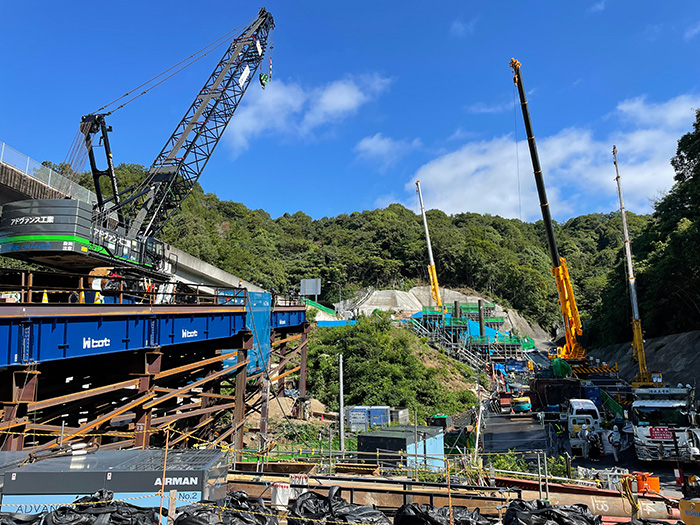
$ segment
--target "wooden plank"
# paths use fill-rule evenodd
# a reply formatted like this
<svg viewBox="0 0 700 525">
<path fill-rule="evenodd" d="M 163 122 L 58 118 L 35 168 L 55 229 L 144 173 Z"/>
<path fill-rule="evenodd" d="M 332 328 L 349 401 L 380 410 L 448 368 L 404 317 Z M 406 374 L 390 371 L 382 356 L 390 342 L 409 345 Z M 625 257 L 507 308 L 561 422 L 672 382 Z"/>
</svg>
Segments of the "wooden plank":
<svg viewBox="0 0 700 525">
<path fill-rule="evenodd" d="M 302 366 L 298 366 L 296 367 L 291 369 L 287 371 L 280 375 L 270 378 L 270 381 L 276 381 L 285 377 L 291 374 L 300 370 Z"/>
<path fill-rule="evenodd" d="M 116 390 L 127 388 L 133 386 L 138 386 L 139 379 L 133 379 L 110 385 L 80 391 L 75 393 L 35 402 L 29 403 L 27 407 L 28 411 L 35 411 L 40 410 L 58 405 L 80 400 L 110 392 Z"/>
<path fill-rule="evenodd" d="M 205 367 L 209 365 L 217 363 L 226 359 L 234 357 L 235 354 L 232 353 L 228 354 L 224 354 L 190 364 L 159 372 L 159 373 L 155 375 L 155 380 L 157 380 L 174 375 L 193 370 Z"/>
<path fill-rule="evenodd" d="M 302 334 L 298 334 L 293 336 L 292 336 L 272 342 L 272 347 L 277 346 L 284 343 L 296 340 L 301 338 Z"/>
<path fill-rule="evenodd" d="M 113 411 L 83 425 L 78 429 L 63 436 L 62 440 L 64 444 L 69 441 L 89 432 L 91 430 L 98 427 L 103 424 L 110 421 L 113 417 L 128 411 L 146 402 L 150 399 L 155 396 L 155 392 L 150 392 L 126 404 L 121 406 Z M 39 447 L 37 451 L 48 449 L 55 446 L 60 442 L 60 437 Z"/>
<path fill-rule="evenodd" d="M 183 393 L 207 383 L 213 380 L 235 371 L 242 367 L 247 366 L 248 360 L 243 362 L 216 372 L 194 382 L 189 384 L 182 388 L 170 393 L 143 406 L 147 410 L 165 401 L 179 396 Z"/>
<path fill-rule="evenodd" d="M 213 412 L 226 410 L 234 407 L 236 403 L 227 403 L 229 404 L 217 405 L 201 409 L 185 412 L 160 417 L 152 419 L 152 425 L 158 425 L 158 430 L 163 430 L 170 422 L 185 418 L 207 414 Z"/>
</svg>

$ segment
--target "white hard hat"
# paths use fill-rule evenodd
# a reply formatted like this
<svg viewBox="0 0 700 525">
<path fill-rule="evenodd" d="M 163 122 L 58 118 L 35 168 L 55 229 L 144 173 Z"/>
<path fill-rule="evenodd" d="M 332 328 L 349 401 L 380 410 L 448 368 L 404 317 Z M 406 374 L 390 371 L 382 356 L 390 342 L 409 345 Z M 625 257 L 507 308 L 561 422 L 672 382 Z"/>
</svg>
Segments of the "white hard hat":
<svg viewBox="0 0 700 525">
<path fill-rule="evenodd" d="M 613 427 L 613 431 L 617 431 L 619 430 L 617 425 L 614 425 Z"/>
<path fill-rule="evenodd" d="M 582 426 L 582 429 L 586 429 L 588 428 L 587 424 L 584 423 Z"/>
</svg>

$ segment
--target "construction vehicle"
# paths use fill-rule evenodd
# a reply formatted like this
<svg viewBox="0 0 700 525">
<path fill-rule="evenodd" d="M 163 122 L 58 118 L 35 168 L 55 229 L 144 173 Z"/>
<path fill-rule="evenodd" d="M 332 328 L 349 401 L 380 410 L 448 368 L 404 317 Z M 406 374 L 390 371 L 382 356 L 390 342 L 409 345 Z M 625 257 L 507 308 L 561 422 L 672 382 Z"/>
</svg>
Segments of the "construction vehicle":
<svg viewBox="0 0 700 525">
<path fill-rule="evenodd" d="M 624 246 L 627 266 L 628 282 L 631 306 L 632 306 L 632 320 L 633 338 L 632 345 L 634 361 L 638 363 L 639 370 L 636 376 L 636 380 L 632 384 L 634 388 L 651 387 L 657 387 L 662 385 L 662 374 L 659 372 L 650 372 L 647 367 L 643 336 L 637 298 L 636 281 L 633 268 L 631 246 L 623 198 L 621 183 L 617 158 L 617 150 L 615 145 L 613 145 L 613 156 L 616 173 L 616 178 L 624 236 Z"/>
<path fill-rule="evenodd" d="M 82 117 L 80 128 L 84 145 L 87 149 L 97 200 L 95 205 L 68 199 L 25 200 L 5 205 L 0 223 L 0 254 L 65 270 L 86 272 L 97 266 L 121 267 L 135 275 L 167 280 L 173 269 L 173 261 L 166 260 L 164 245 L 156 237 L 169 219 L 192 191 L 263 59 L 274 21 L 270 13 L 261 8 L 256 19 L 233 40 L 176 128 L 140 183 L 120 191 L 115 173 L 109 135 L 112 129 L 106 122 L 107 113 L 93 113 Z M 94 149 L 99 144 L 103 145 L 106 164 L 104 169 L 98 168 Z M 109 180 L 108 195 L 104 195 L 100 180 L 104 177 Z"/>
<path fill-rule="evenodd" d="M 425 230 L 429 260 L 428 271 L 430 282 L 432 297 L 438 307 L 443 307 L 439 291 L 439 287 L 436 270 L 432 249 L 427 220 L 422 195 L 419 179 L 416 182 L 417 192 L 419 197 L 421 212 Z"/>
<path fill-rule="evenodd" d="M 565 344 L 557 349 L 556 355 L 550 358 L 560 357 L 568 361 L 584 360 L 586 353 L 578 339 L 582 334 L 582 327 L 569 273 L 565 259 L 559 255 L 557 243 L 554 234 L 553 226 L 545 186 L 531 122 L 525 90 L 523 86 L 520 62 L 513 58 L 509 63 L 514 73 L 513 80 L 518 90 L 528 143 L 540 204 L 552 266 L 552 272 L 555 278 L 561 310 L 564 322 Z"/>
<path fill-rule="evenodd" d="M 694 388 L 680 384 L 674 388 L 663 387 L 634 389 L 635 400 L 632 404 L 631 420 L 633 425 L 635 451 L 638 459 L 645 461 L 662 460 L 692 461 L 697 462 L 700 458 L 700 430 L 697 426 L 697 418 Z"/>
</svg>

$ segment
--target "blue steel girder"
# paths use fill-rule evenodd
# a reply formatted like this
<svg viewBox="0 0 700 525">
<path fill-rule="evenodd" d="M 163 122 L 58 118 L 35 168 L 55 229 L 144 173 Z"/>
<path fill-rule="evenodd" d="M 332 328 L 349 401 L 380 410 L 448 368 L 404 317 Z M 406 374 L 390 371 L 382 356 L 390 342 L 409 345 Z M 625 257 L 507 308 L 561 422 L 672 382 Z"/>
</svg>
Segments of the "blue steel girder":
<svg viewBox="0 0 700 525">
<path fill-rule="evenodd" d="M 0 350 L 0 367 L 29 364 L 60 359 L 152 348 L 187 342 L 198 342 L 229 338 L 246 329 L 246 306 L 218 305 L 65 305 L 28 305 L 19 306 L 3 305 L 0 309 Z"/>
</svg>

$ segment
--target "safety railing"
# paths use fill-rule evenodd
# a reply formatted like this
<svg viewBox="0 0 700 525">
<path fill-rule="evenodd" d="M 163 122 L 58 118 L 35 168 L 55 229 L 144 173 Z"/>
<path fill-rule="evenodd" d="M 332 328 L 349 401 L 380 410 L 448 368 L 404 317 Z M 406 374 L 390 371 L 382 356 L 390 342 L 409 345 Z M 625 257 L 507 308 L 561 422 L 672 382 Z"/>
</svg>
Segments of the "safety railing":
<svg viewBox="0 0 700 525">
<path fill-rule="evenodd" d="M 96 197 L 94 193 L 73 181 L 69 178 L 38 162 L 21 153 L 4 143 L 0 142 L 0 162 L 10 166 L 27 176 L 32 178 L 68 197 L 92 204 L 96 203 Z"/>
<path fill-rule="evenodd" d="M 124 276 L 113 273 L 97 275 L 61 274 L 23 270 L 0 270 L 0 307 L 5 304 L 95 305 L 111 304 L 118 305 L 202 305 L 247 306 L 247 290 L 243 288 L 217 288 L 204 285 L 192 285 L 172 282 L 168 283 L 155 283 L 148 279 Z"/>
</svg>

